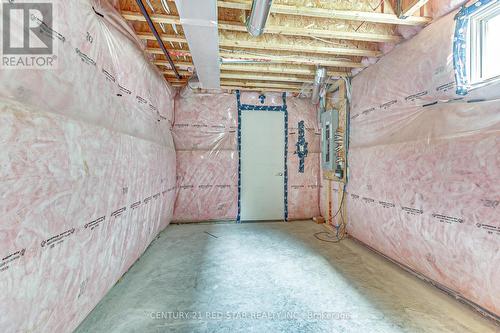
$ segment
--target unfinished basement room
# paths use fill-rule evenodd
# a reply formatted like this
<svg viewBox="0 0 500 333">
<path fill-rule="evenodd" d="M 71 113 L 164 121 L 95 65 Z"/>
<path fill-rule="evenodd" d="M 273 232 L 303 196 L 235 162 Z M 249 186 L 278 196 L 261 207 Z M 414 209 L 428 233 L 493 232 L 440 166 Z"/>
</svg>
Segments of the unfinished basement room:
<svg viewBox="0 0 500 333">
<path fill-rule="evenodd" d="M 500 333 L 500 0 L 1 0 L 0 129 L 0 333 L 459 333 Z"/>
</svg>

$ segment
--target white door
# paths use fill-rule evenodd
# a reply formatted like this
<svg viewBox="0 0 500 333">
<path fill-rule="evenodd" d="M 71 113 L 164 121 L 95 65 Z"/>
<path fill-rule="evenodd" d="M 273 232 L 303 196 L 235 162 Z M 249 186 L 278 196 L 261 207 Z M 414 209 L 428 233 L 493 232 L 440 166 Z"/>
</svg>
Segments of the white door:
<svg viewBox="0 0 500 333">
<path fill-rule="evenodd" d="M 242 111 L 241 118 L 241 208 L 240 216 L 242 221 L 249 220 L 284 220 L 284 214 L 284 113 L 273 111 Z"/>
</svg>

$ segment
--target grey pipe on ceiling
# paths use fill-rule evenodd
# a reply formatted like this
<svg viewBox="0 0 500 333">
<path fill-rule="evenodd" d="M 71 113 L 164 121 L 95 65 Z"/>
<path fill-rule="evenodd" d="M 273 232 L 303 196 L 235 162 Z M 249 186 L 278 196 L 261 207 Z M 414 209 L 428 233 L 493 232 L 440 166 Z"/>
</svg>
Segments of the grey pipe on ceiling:
<svg viewBox="0 0 500 333">
<path fill-rule="evenodd" d="M 260 36 L 264 31 L 265 25 L 270 12 L 270 9 L 272 4 L 272 0 L 253 0 L 252 7 L 250 15 L 247 19 L 246 22 L 247 31 L 253 36 Z"/>
</svg>

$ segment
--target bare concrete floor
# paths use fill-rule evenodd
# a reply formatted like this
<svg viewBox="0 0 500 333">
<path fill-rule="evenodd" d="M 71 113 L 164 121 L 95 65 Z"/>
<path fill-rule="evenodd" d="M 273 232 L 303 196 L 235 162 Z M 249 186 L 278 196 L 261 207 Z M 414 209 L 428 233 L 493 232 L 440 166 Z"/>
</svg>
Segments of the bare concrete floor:
<svg viewBox="0 0 500 333">
<path fill-rule="evenodd" d="M 426 332 L 499 332 L 499 327 L 461 303 L 415 277 L 351 240 L 347 239 L 338 244 L 319 241 L 312 235 L 324 229 L 310 221 L 285 223 L 218 224 L 174 225 L 169 226 L 81 324 L 76 332 L 260 332 L 353 332 L 357 333 Z"/>
</svg>

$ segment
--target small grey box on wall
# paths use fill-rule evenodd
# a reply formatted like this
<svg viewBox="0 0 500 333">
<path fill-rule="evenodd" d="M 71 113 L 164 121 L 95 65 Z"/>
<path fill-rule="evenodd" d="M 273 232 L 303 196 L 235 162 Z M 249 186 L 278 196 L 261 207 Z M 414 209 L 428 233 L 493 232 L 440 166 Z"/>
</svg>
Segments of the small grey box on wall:
<svg viewBox="0 0 500 333">
<path fill-rule="evenodd" d="M 338 124 L 339 114 L 336 109 L 326 111 L 322 112 L 320 116 L 321 124 L 321 153 L 322 169 L 332 171 L 335 169 L 335 153 L 336 143 L 334 139 L 334 136 L 338 128 Z"/>
</svg>

